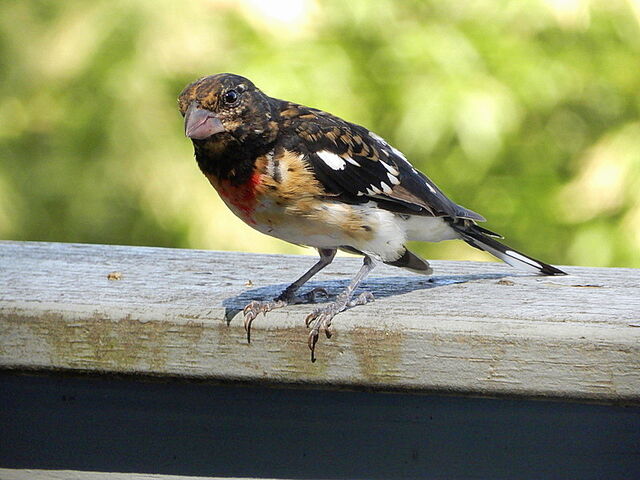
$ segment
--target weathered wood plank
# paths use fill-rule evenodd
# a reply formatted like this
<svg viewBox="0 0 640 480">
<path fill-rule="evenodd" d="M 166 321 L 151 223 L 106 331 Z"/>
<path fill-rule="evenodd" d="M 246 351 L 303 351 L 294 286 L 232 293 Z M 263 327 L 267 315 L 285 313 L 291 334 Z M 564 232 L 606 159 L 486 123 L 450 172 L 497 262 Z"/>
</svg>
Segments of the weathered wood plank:
<svg viewBox="0 0 640 480">
<path fill-rule="evenodd" d="M 366 285 L 378 301 L 343 313 L 334 320 L 335 334 L 331 339 L 320 338 L 317 363 L 310 363 L 304 316 L 313 307 L 300 305 L 276 311 L 255 320 L 252 344 L 247 344 L 240 316 L 233 317 L 249 300 L 272 297 L 316 260 L 312 257 L 263 255 L 154 248 L 0 241 L 0 368 L 61 370 L 180 376 L 226 381 L 242 381 L 338 388 L 363 388 L 480 395 L 504 395 L 640 403 L 640 270 L 568 267 L 569 277 L 529 277 L 499 263 L 433 262 L 436 275 L 430 279 L 385 266 L 376 269 Z M 335 295 L 361 264 L 357 258 L 339 258 L 309 285 L 327 287 Z"/>
</svg>

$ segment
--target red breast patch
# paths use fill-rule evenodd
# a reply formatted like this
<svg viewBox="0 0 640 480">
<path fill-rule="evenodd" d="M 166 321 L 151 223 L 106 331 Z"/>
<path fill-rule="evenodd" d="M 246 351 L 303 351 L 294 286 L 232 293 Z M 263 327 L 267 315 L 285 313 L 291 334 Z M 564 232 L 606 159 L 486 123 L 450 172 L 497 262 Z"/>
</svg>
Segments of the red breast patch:
<svg viewBox="0 0 640 480">
<path fill-rule="evenodd" d="M 257 202 L 256 197 L 258 193 L 257 188 L 261 181 L 261 173 L 255 172 L 246 183 L 239 185 L 233 185 L 227 180 L 219 181 L 215 182 L 210 178 L 211 183 L 216 189 L 220 195 L 225 201 L 233 206 L 242 216 L 246 223 L 256 224 L 252 217 Z"/>
</svg>

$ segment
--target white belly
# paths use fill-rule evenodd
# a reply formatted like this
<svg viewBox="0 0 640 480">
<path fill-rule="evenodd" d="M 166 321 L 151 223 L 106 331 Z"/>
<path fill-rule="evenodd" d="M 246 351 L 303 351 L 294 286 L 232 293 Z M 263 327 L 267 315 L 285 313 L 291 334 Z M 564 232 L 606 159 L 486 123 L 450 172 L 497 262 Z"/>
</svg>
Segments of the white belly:
<svg viewBox="0 0 640 480">
<path fill-rule="evenodd" d="M 459 238 L 458 234 L 440 217 L 410 216 L 406 217 L 402 215 L 403 228 L 409 241 L 416 241 L 437 242 L 445 240 L 449 240 Z"/>
<path fill-rule="evenodd" d="M 404 244 L 410 240 L 435 242 L 457 238 L 456 234 L 441 218 L 400 215 L 378 208 L 374 202 L 360 205 L 350 205 L 337 202 L 319 204 L 312 210 L 303 215 L 292 212 L 265 201 L 253 212 L 257 222 L 251 226 L 261 232 L 292 243 L 319 248 L 335 248 L 349 246 L 382 261 L 395 261 L 405 250 Z"/>
</svg>

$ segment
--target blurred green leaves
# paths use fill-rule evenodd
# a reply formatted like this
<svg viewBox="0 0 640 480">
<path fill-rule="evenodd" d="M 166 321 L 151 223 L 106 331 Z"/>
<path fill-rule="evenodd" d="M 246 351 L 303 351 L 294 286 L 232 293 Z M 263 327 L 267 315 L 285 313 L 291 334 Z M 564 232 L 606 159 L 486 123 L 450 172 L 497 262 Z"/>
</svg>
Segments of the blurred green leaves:
<svg viewBox="0 0 640 480">
<path fill-rule="evenodd" d="M 390 140 L 458 202 L 485 215 L 490 228 L 504 233 L 509 243 L 549 262 L 591 265 L 640 266 L 640 5 L 638 1 L 532 0 L 452 2 L 426 1 L 257 1 L 102 1 L 6 0 L 0 4 L 0 238 L 15 239 L 156 245 L 272 252 L 297 252 L 303 250 L 252 231 L 229 213 L 197 169 L 176 108 L 176 97 L 184 85 L 204 75 L 225 71 L 246 75 L 269 94 L 321 108 L 364 125 Z M 419 245 L 415 248 L 430 258 L 488 258 L 458 241 L 437 245 Z"/>
</svg>

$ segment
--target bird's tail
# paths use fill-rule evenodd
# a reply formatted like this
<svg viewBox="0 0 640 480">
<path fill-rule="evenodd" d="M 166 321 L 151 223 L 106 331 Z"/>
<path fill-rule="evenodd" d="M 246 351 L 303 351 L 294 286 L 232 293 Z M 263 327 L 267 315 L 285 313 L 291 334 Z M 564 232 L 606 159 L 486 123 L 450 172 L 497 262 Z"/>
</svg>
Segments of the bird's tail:
<svg viewBox="0 0 640 480">
<path fill-rule="evenodd" d="M 494 237 L 501 238 L 501 236 L 469 221 L 461 221 L 457 219 L 450 222 L 451 227 L 456 230 L 462 239 L 472 246 L 489 253 L 515 268 L 542 275 L 567 275 L 562 270 L 540 261 L 513 249 L 497 241 Z"/>
</svg>

